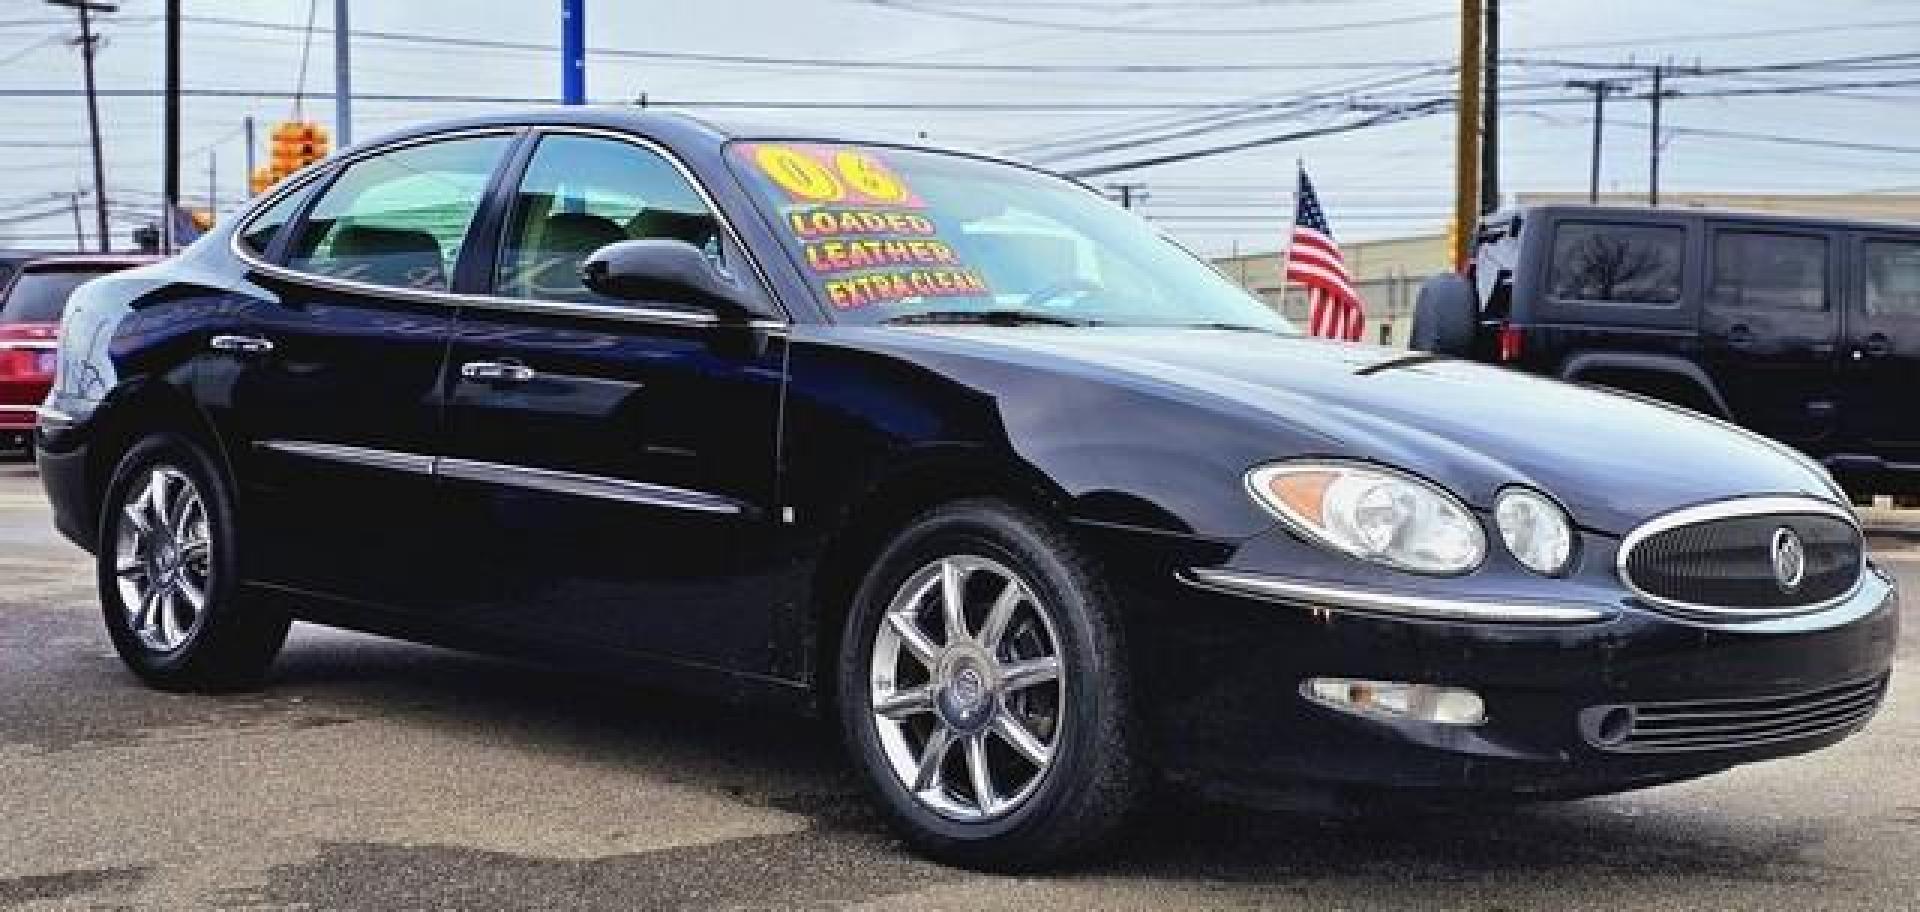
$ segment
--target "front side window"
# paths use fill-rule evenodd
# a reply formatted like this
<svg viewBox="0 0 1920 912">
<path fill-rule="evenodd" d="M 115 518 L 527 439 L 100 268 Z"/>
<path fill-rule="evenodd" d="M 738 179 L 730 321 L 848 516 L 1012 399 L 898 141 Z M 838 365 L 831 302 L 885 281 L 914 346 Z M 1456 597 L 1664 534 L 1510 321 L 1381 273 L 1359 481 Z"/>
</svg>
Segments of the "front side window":
<svg viewBox="0 0 1920 912">
<path fill-rule="evenodd" d="M 952 318 L 1159 326 L 1230 324 L 1291 333 L 1288 321 L 1143 221 L 1086 189 L 1059 178 L 1007 164 L 933 151 L 826 143 L 736 142 L 728 150 L 729 165 L 739 174 L 815 293 L 837 321 L 864 324 Z"/>
<path fill-rule="evenodd" d="M 1555 229 L 1549 281 L 1553 297 L 1565 301 L 1650 304 L 1673 304 L 1681 298 L 1686 231 L 1680 226 L 1562 222 Z"/>
<path fill-rule="evenodd" d="M 1866 306 L 1868 314 L 1881 315 L 1920 316 L 1920 241 L 1870 241 L 1865 244 Z"/>
<path fill-rule="evenodd" d="M 1819 237 L 1756 232 L 1724 231 L 1714 237 L 1713 278 L 1709 299 L 1716 307 L 1742 309 L 1824 310 L 1827 306 L 1828 270 L 1827 240 Z"/>
<path fill-rule="evenodd" d="M 448 291 L 453 267 L 496 164 L 512 139 L 504 135 L 432 142 L 377 155 L 351 164 L 324 192 L 302 224 L 287 265 L 296 270 L 381 285 L 431 291 Z"/>
<path fill-rule="evenodd" d="M 546 300 L 623 304 L 598 295 L 581 284 L 581 266 L 592 253 L 606 245 L 630 239 L 679 239 L 702 250 L 719 265 L 724 260 L 720 224 L 695 190 L 674 166 L 658 154 L 628 142 L 596 137 L 554 135 L 542 138 L 528 166 L 514 200 L 495 277 L 495 294 Z"/>
</svg>

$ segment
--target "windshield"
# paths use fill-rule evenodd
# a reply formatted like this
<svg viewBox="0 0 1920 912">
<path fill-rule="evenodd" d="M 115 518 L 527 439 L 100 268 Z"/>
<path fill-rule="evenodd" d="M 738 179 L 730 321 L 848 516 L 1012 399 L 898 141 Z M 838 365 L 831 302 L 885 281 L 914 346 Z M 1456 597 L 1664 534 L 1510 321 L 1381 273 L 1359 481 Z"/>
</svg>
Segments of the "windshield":
<svg viewBox="0 0 1920 912">
<path fill-rule="evenodd" d="M 79 285 L 112 271 L 108 269 L 65 270 L 51 271 L 30 269 L 22 272 L 8 292 L 5 301 L 0 303 L 0 323 L 56 323 L 60 321 L 68 297 Z"/>
<path fill-rule="evenodd" d="M 924 322 L 930 317 L 985 315 L 1006 323 L 1190 326 L 1239 326 L 1292 333 L 1290 323 L 1146 223 L 1071 182 L 1018 167 L 943 153 L 831 144 L 742 142 L 729 147 L 732 161 L 824 305 L 845 323 Z"/>
</svg>

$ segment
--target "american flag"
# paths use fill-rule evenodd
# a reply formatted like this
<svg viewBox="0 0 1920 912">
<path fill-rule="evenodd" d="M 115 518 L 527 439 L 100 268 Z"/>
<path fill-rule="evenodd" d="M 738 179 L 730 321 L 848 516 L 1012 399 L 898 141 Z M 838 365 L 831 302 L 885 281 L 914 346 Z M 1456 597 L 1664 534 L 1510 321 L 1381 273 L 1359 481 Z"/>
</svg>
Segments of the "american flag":
<svg viewBox="0 0 1920 912">
<path fill-rule="evenodd" d="M 1302 167 L 1299 172 L 1295 221 L 1285 263 L 1285 279 L 1305 287 L 1310 308 L 1308 332 L 1313 336 L 1350 341 L 1360 340 L 1364 327 L 1364 303 L 1354 287 L 1342 254 L 1333 237 L 1323 210 L 1306 172 Z"/>
</svg>

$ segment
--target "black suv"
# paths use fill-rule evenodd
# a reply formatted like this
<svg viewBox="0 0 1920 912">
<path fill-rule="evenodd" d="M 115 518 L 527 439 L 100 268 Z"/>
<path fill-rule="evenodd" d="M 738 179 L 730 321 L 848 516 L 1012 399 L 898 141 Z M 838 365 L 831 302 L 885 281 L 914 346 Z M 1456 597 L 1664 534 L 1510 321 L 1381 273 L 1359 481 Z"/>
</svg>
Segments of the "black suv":
<svg viewBox="0 0 1920 912">
<path fill-rule="evenodd" d="M 1430 279 L 1417 302 L 1413 347 L 1636 392 L 1726 419 L 1796 446 L 1821 460 L 1854 493 L 1920 493 L 1920 422 L 1912 392 L 1920 382 L 1920 226 L 1702 210 L 1551 205 L 1499 213 L 1483 221 L 1467 272 Z"/>
</svg>

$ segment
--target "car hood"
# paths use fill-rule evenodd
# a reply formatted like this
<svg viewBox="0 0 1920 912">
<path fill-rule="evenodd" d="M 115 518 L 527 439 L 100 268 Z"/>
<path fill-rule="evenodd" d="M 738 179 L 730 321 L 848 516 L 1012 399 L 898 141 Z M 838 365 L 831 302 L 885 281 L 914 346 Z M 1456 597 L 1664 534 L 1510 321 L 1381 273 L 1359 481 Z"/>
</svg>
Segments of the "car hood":
<svg viewBox="0 0 1920 912">
<path fill-rule="evenodd" d="M 1477 507 L 1488 510 L 1501 487 L 1521 483 L 1543 489 L 1566 505 L 1579 526 L 1620 535 L 1653 516 L 1694 503 L 1752 494 L 1801 494 L 1837 499 L 1830 481 L 1811 463 L 1778 443 L 1664 403 L 1422 353 L 1247 331 L 1149 328 L 931 327 L 888 330 L 938 337 L 1046 369 L 1126 376 L 1137 385 L 1261 420 L 1273 420 L 1325 442 L 1316 453 L 1274 452 L 1274 458 L 1309 455 L 1362 459 L 1403 468 L 1440 482 Z"/>
</svg>

